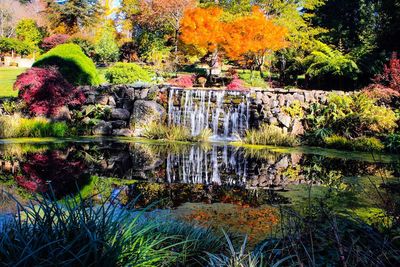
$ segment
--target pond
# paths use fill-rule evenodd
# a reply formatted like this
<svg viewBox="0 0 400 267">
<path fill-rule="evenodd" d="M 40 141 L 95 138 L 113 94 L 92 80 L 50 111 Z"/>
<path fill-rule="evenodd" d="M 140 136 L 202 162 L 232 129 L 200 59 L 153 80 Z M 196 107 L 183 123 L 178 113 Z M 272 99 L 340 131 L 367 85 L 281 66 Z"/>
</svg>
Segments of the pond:
<svg viewBox="0 0 400 267">
<path fill-rule="evenodd" d="M 272 147 L 250 147 L 236 146 L 225 143 L 185 144 L 156 142 L 147 140 L 84 138 L 79 140 L 69 139 L 27 139 L 3 140 L 0 144 L 0 178 L 1 188 L 23 203 L 27 202 L 31 193 L 49 193 L 61 200 L 67 196 L 91 197 L 96 201 L 109 201 L 114 204 L 124 206 L 133 201 L 138 208 L 151 206 L 152 210 L 163 211 L 184 220 L 228 229 L 235 232 L 246 234 L 254 238 L 271 230 L 279 221 L 278 211 L 280 206 L 291 206 L 301 211 L 311 204 L 323 203 L 332 207 L 339 212 L 349 212 L 358 216 L 368 222 L 373 222 L 378 218 L 391 195 L 382 191 L 382 185 L 389 181 L 398 182 L 400 175 L 400 157 L 396 156 L 353 153 L 315 148 L 302 147 L 289 149 Z M 16 210 L 10 197 L 3 193 L 1 197 L 0 213 L 10 213 Z"/>
</svg>

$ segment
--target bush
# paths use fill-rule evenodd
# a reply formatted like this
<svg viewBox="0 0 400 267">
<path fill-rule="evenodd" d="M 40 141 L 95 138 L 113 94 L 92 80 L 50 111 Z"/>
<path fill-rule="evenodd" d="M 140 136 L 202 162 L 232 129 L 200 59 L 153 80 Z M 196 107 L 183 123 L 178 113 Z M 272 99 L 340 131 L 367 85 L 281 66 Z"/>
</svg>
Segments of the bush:
<svg viewBox="0 0 400 267">
<path fill-rule="evenodd" d="M 0 117 L 0 138 L 6 138 L 29 137 L 65 137 L 70 133 L 68 125 L 64 122 L 51 122 L 44 118 L 39 117 L 30 119 L 26 118 L 22 118 L 17 115 L 12 116 L 4 116 Z"/>
<path fill-rule="evenodd" d="M 176 78 L 169 80 L 168 82 L 172 85 L 179 87 L 185 88 L 189 88 L 193 87 L 193 86 L 195 79 L 195 75 L 181 75 Z"/>
<path fill-rule="evenodd" d="M 98 85 L 100 82 L 100 80 L 96 67 L 91 59 L 86 56 L 78 45 L 74 44 L 62 44 L 52 49 L 39 58 L 34 64 L 33 67 L 38 67 L 57 66 L 59 70 L 62 74 L 71 84 L 76 85 Z"/>
<path fill-rule="evenodd" d="M 384 146 L 380 140 L 376 138 L 372 137 L 366 137 L 364 136 L 351 140 L 341 136 L 334 135 L 324 139 L 325 144 L 326 146 L 331 148 L 347 150 L 355 151 L 376 152 L 384 150 Z"/>
<path fill-rule="evenodd" d="M 384 143 L 387 150 L 391 152 L 400 152 L 400 134 L 391 134 L 387 136 Z"/>
<path fill-rule="evenodd" d="M 230 90 L 235 90 L 240 91 L 247 90 L 245 86 L 245 84 L 243 80 L 239 79 L 240 78 L 236 75 L 234 75 L 232 81 L 227 85 L 227 89 Z"/>
<path fill-rule="evenodd" d="M 0 53 L 7 53 L 11 54 L 13 50 L 16 54 L 22 55 L 28 55 L 33 52 L 33 48 L 28 44 L 24 42 L 17 39 L 12 38 L 0 37 Z"/>
<path fill-rule="evenodd" d="M 47 52 L 57 46 L 68 42 L 70 38 L 70 36 L 66 34 L 55 34 L 48 37 L 44 38 L 41 44 L 41 48 Z"/>
<path fill-rule="evenodd" d="M 253 129 L 246 131 L 245 137 L 244 137 L 243 141 L 248 144 L 263 145 L 288 146 L 294 146 L 298 145 L 298 140 L 293 136 L 284 132 L 283 129 L 273 125 L 262 124 L 259 129 Z"/>
<path fill-rule="evenodd" d="M 400 59 L 398 58 L 397 57 L 397 53 L 393 53 L 391 58 L 389 62 L 384 67 L 383 73 L 382 74 L 375 77 L 375 82 L 382 85 L 394 90 L 400 92 Z"/>
<path fill-rule="evenodd" d="M 82 92 L 73 87 L 69 82 L 65 80 L 59 71 L 55 67 L 44 69 L 46 68 L 35 68 L 35 67 L 28 70 L 24 73 L 18 76 L 15 84 L 14 85 L 14 89 L 19 90 L 19 95 L 27 105 L 30 111 L 31 112 L 36 115 L 43 115 L 50 116 L 56 114 L 61 107 L 65 105 L 79 105 L 85 102 L 85 98 Z"/>
<path fill-rule="evenodd" d="M 134 83 L 139 81 L 144 82 L 151 82 L 151 76 L 148 71 L 147 71 L 140 66 L 134 63 L 122 63 L 120 62 L 107 69 L 105 76 L 108 81 L 113 84 L 125 84 Z"/>
<path fill-rule="evenodd" d="M 330 94 L 328 98 L 328 105 L 321 105 L 315 104 L 311 106 L 310 113 L 306 116 L 307 124 L 312 131 L 323 128 L 331 130 L 334 134 L 347 137 L 348 138 L 355 138 L 367 134 L 371 135 L 376 134 L 393 132 L 397 125 L 397 121 L 396 114 L 390 109 L 376 104 L 376 99 L 372 99 L 363 93 L 359 93 L 355 94 L 349 95 Z"/>
</svg>

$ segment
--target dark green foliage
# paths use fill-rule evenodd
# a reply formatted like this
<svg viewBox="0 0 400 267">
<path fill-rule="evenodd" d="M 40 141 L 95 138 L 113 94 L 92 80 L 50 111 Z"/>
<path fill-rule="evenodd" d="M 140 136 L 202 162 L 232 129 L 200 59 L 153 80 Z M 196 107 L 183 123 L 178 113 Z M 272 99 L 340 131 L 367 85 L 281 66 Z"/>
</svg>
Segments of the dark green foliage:
<svg viewBox="0 0 400 267">
<path fill-rule="evenodd" d="M 126 84 L 138 82 L 151 82 L 151 76 L 149 72 L 140 66 L 134 63 L 122 63 L 120 62 L 109 68 L 106 72 L 105 76 L 108 81 L 113 84 Z"/>
<path fill-rule="evenodd" d="M 91 59 L 86 56 L 78 45 L 74 44 L 62 44 L 52 49 L 46 53 L 35 62 L 33 66 L 36 67 L 57 66 L 59 70 L 62 74 L 68 81 L 74 85 L 98 85 L 100 82 L 100 80 L 96 67 Z"/>
<path fill-rule="evenodd" d="M 385 148 L 389 151 L 394 152 L 400 152 L 400 134 L 391 134 L 387 136 L 384 143 L 385 144 Z"/>
</svg>

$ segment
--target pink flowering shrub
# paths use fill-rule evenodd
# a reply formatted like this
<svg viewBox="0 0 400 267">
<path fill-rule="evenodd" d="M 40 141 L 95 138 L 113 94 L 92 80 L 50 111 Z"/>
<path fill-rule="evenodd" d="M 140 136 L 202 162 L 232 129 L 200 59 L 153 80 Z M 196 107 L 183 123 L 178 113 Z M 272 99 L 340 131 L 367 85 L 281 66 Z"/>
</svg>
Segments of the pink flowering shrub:
<svg viewBox="0 0 400 267">
<path fill-rule="evenodd" d="M 52 35 L 43 39 L 41 46 L 41 48 L 45 50 L 45 51 L 49 51 L 50 50 L 58 45 L 62 44 L 67 43 L 70 38 L 70 36 L 66 34 L 55 34 L 53 35 Z"/>
<path fill-rule="evenodd" d="M 19 95 L 27 105 L 30 112 L 36 115 L 43 115 L 48 116 L 55 115 L 61 107 L 67 105 L 71 106 L 80 105 L 85 102 L 85 97 L 83 93 L 77 89 L 64 79 L 60 72 L 55 67 L 47 68 L 35 68 L 35 67 L 28 70 L 24 73 L 18 76 L 14 86 L 14 90 L 19 90 Z"/>
<path fill-rule="evenodd" d="M 248 89 L 246 87 L 244 81 L 239 78 L 238 75 L 234 75 L 232 81 L 227 85 L 227 89 L 230 90 L 244 91 Z"/>
<path fill-rule="evenodd" d="M 169 83 L 175 86 L 184 88 L 188 88 L 193 87 L 193 85 L 195 81 L 195 75 L 181 75 L 176 78 L 169 80 Z"/>
</svg>

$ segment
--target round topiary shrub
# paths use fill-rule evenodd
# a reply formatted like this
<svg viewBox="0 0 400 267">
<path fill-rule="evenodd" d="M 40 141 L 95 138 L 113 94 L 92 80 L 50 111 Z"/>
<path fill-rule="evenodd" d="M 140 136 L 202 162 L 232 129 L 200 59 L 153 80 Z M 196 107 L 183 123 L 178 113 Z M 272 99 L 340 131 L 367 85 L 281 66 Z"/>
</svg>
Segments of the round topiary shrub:
<svg viewBox="0 0 400 267">
<path fill-rule="evenodd" d="M 134 63 L 124 63 L 120 62 L 111 67 L 106 71 L 105 76 L 108 81 L 113 84 L 127 84 L 137 82 L 151 82 L 151 76 L 149 72 L 138 65 Z"/>
<path fill-rule="evenodd" d="M 33 65 L 35 67 L 39 67 L 56 66 L 65 79 L 67 79 L 71 84 L 76 85 L 97 85 L 101 82 L 95 65 L 91 59 L 85 55 L 81 48 L 77 44 L 70 44 L 65 44 L 59 45 L 49 51 L 39 58 Z"/>
</svg>

